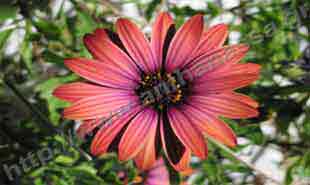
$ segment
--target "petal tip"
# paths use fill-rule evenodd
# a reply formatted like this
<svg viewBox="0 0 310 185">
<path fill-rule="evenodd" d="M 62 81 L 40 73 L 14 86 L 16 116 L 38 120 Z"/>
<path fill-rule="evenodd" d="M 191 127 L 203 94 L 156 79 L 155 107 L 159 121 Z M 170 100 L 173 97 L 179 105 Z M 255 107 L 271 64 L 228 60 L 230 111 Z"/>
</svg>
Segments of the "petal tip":
<svg viewBox="0 0 310 185">
<path fill-rule="evenodd" d="M 66 58 L 68 59 L 64 59 L 64 64 L 67 66 L 74 62 L 74 61 L 79 59 L 76 58 Z"/>
<path fill-rule="evenodd" d="M 125 153 L 122 152 L 118 152 L 118 160 L 121 161 L 125 161 L 129 160 L 127 156 L 123 154 Z"/>
<path fill-rule="evenodd" d="M 57 97 L 55 98 L 61 99 L 60 95 L 60 91 L 62 90 L 61 86 L 59 86 L 55 88 L 51 94 L 53 95 L 51 96 Z"/>
<path fill-rule="evenodd" d="M 126 18 L 121 18 L 123 17 L 119 18 L 118 18 L 116 22 L 116 27 L 122 26 L 120 25 L 122 24 L 127 24 L 132 22 Z"/>
<path fill-rule="evenodd" d="M 96 142 L 92 142 L 90 149 L 91 154 L 94 156 L 98 156 L 98 152 L 97 148 L 94 143 Z"/>
<path fill-rule="evenodd" d="M 158 17 L 164 17 L 170 19 L 172 19 L 172 17 L 169 12 L 165 11 L 160 13 L 159 12 Z"/>
<path fill-rule="evenodd" d="M 247 52 L 250 48 L 251 47 L 247 44 L 240 44 L 241 49 L 245 52 Z"/>
<path fill-rule="evenodd" d="M 96 34 L 107 34 L 105 29 L 103 28 L 96 28 L 94 32 Z"/>
</svg>

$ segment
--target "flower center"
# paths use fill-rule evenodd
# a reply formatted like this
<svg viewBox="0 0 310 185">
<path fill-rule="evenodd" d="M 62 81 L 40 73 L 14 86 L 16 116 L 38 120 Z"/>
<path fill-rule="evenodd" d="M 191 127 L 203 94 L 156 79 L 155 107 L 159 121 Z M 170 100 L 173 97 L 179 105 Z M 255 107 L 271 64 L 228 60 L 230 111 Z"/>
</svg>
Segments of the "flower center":
<svg viewBox="0 0 310 185">
<path fill-rule="evenodd" d="M 141 81 L 136 89 L 136 93 L 140 98 L 141 101 L 144 106 L 151 106 L 158 110 L 162 110 L 167 107 L 173 105 L 178 105 L 184 101 L 189 92 L 189 87 L 188 89 L 189 84 L 183 77 L 181 71 L 176 71 L 172 74 L 168 73 L 161 73 L 159 72 L 154 74 L 150 74 L 142 76 Z"/>
</svg>

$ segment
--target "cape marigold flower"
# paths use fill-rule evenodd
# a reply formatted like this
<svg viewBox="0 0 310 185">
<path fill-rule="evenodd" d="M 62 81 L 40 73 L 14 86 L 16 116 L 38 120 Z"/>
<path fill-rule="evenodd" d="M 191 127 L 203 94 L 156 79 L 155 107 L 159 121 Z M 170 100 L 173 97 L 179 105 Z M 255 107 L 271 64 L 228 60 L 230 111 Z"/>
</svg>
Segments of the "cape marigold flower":
<svg viewBox="0 0 310 185">
<path fill-rule="evenodd" d="M 139 169 L 148 169 L 154 164 L 162 148 L 171 165 L 177 170 L 182 171 L 188 169 L 191 153 L 202 159 L 207 158 L 207 145 L 203 135 L 206 134 L 231 147 L 236 146 L 236 137 L 232 130 L 221 120 L 219 116 L 236 119 L 254 117 L 258 115 L 257 108 L 258 104 L 249 97 L 235 92 L 233 90 L 249 85 L 258 78 L 260 69 L 259 65 L 251 63 L 243 64 L 238 63 L 246 54 L 248 47 L 243 45 L 222 46 L 228 34 L 226 25 L 220 24 L 204 30 L 202 15 L 197 15 L 188 20 L 179 30 L 175 31 L 173 20 L 168 13 L 161 13 L 155 21 L 150 42 L 135 24 L 126 19 L 118 19 L 116 26 L 116 33 L 102 29 L 97 29 L 93 34 L 89 34 L 84 37 L 84 43 L 95 59 L 77 58 L 65 60 L 65 65 L 75 73 L 89 81 L 90 82 L 78 82 L 60 86 L 55 90 L 54 95 L 62 99 L 72 102 L 72 105 L 64 110 L 64 117 L 69 119 L 85 121 L 79 129 L 79 135 L 84 135 L 99 127 L 91 146 L 92 155 L 101 155 L 107 152 L 116 151 L 120 160 L 134 159 Z"/>
</svg>

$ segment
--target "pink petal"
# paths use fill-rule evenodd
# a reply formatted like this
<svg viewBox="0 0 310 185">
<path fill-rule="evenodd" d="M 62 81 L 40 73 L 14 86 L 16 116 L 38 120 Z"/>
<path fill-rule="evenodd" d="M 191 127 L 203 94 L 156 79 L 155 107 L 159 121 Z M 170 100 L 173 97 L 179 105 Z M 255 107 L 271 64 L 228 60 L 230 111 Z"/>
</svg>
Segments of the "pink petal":
<svg viewBox="0 0 310 185">
<path fill-rule="evenodd" d="M 250 106 L 256 108 L 260 107 L 259 106 L 258 102 L 257 102 L 250 97 L 243 94 L 238 93 L 234 92 L 233 91 L 230 95 L 230 96 L 234 96 L 234 99 L 240 100 L 239 101 L 249 105 Z"/>
<path fill-rule="evenodd" d="M 128 111 L 118 115 L 115 117 L 113 117 L 111 122 L 107 121 L 98 132 L 94 138 L 92 143 L 91 146 L 91 153 L 94 155 L 101 155 L 107 152 L 114 140 L 119 138 L 120 136 L 121 130 L 128 124 L 133 117 L 135 117 L 138 112 L 141 111 L 142 107 L 140 106 L 133 106 L 133 107 L 128 110 Z"/>
<path fill-rule="evenodd" d="M 243 87 L 247 86 L 258 79 L 259 77 L 260 69 L 260 65 L 249 63 L 245 64 L 235 64 L 228 68 L 221 69 L 221 68 L 212 72 L 207 73 L 194 81 L 195 85 L 194 84 L 193 90 L 199 94 L 218 93 L 230 91 Z"/>
<path fill-rule="evenodd" d="M 115 89 L 113 89 L 96 85 L 80 82 L 75 82 L 73 83 L 65 84 L 58 87 L 54 90 L 53 95 L 59 98 L 70 102 L 74 102 L 79 100 L 83 98 L 87 98 L 87 97 L 100 95 L 109 92 L 115 92 Z"/>
<path fill-rule="evenodd" d="M 135 62 L 138 64 L 143 71 L 148 73 L 153 72 L 155 72 L 157 64 L 153 56 L 152 51 L 150 45 L 148 41 L 144 35 L 135 24 L 130 21 L 126 19 L 122 18 L 118 19 L 116 24 L 117 32 L 118 33 L 120 38 L 126 49 Z"/>
<path fill-rule="evenodd" d="M 163 57 L 163 53 L 164 45 L 167 34 L 169 30 L 173 24 L 173 21 L 169 13 L 164 12 L 160 14 L 157 17 L 153 26 L 152 32 L 151 43 L 151 47 L 156 60 L 156 69 L 161 68 Z"/>
<path fill-rule="evenodd" d="M 228 35 L 228 26 L 224 24 L 220 24 L 213 26 L 210 28 L 204 33 L 203 34 L 201 39 L 196 50 L 197 51 L 193 53 L 193 58 L 204 54 L 209 52 L 214 49 L 221 47 L 224 43 Z"/>
<path fill-rule="evenodd" d="M 169 72 L 173 72 L 174 70 L 182 68 L 186 63 L 187 61 L 191 56 L 191 54 L 196 47 L 197 47 L 197 43 L 199 42 L 203 29 L 203 16 L 201 15 L 197 15 L 195 16 L 194 16 L 183 25 L 177 32 L 173 38 L 170 44 L 170 46 L 168 50 L 166 62 L 166 70 Z"/>
<path fill-rule="evenodd" d="M 87 120 L 83 121 L 83 122 L 79 127 L 77 130 L 77 133 L 78 137 L 83 139 L 86 135 L 90 133 L 101 124 L 103 123 L 103 120 L 101 119 L 93 119 L 91 120 Z"/>
<path fill-rule="evenodd" d="M 245 55 L 249 48 L 245 45 L 240 44 L 238 45 L 233 45 L 220 48 L 213 50 L 198 57 L 188 64 L 187 65 L 185 70 L 193 76 L 192 78 L 199 78 L 211 72 L 221 68 L 229 68 L 232 66 L 231 65 L 235 64 L 241 60 Z"/>
<path fill-rule="evenodd" d="M 136 105 L 138 103 L 138 97 L 135 95 L 131 95 L 127 93 L 129 92 L 119 91 L 115 90 L 116 92 L 107 93 L 102 95 L 94 96 L 82 99 L 73 103 L 70 107 L 66 108 L 63 113 L 64 117 L 68 119 L 79 120 L 99 119 L 108 117 L 112 114 L 114 114 L 124 108 Z"/>
<path fill-rule="evenodd" d="M 201 134 L 184 114 L 183 112 L 175 108 L 172 108 L 168 110 L 168 115 L 171 126 L 173 130 L 176 135 L 184 145 L 190 149 L 197 156 L 202 159 L 205 159 L 207 156 L 207 146 L 202 135 Z"/>
<path fill-rule="evenodd" d="M 225 75 L 226 76 L 238 74 L 256 74 L 260 73 L 261 66 L 257 64 L 253 63 L 246 63 L 244 64 L 235 64 L 227 66 L 219 67 L 219 68 L 208 73 L 204 76 L 203 75 L 201 80 L 203 80 L 205 78 L 209 78 L 213 76 L 217 76 L 217 74 Z"/>
<path fill-rule="evenodd" d="M 189 115 L 191 115 L 190 118 L 193 124 L 197 126 L 201 131 L 207 134 L 217 140 L 227 145 L 232 147 L 236 146 L 237 142 L 236 136 L 235 135 L 231 128 L 228 126 L 222 121 L 216 118 L 215 115 L 209 112 L 205 109 L 204 108 L 197 105 L 191 104 L 194 106 L 184 106 L 184 111 Z"/>
<path fill-rule="evenodd" d="M 122 160 L 127 160 L 131 159 L 137 155 L 141 150 L 144 146 L 146 142 L 151 142 L 147 140 L 152 138 L 148 135 L 154 132 L 156 132 L 156 128 L 158 123 L 158 113 L 156 112 L 152 109 L 145 108 L 142 112 L 137 115 L 130 123 L 123 136 L 119 144 L 119 160 L 124 161 Z"/>
<path fill-rule="evenodd" d="M 106 42 L 106 40 L 110 40 L 108 35 L 104 29 L 97 29 L 94 34 L 86 34 L 83 39 L 85 45 L 89 51 L 95 59 L 104 61 L 105 57 L 104 53 L 106 52 L 104 51 L 101 43 Z"/>
<path fill-rule="evenodd" d="M 259 74 L 248 74 L 244 75 L 240 74 L 238 75 L 224 76 L 206 80 L 202 83 L 195 82 L 195 84 L 193 87 L 192 91 L 195 93 L 202 95 L 219 93 L 230 92 L 236 89 L 238 89 L 247 86 L 255 81 L 259 79 Z"/>
<path fill-rule="evenodd" d="M 71 70 L 80 76 L 95 83 L 109 87 L 118 88 L 129 89 L 131 90 L 135 88 L 137 84 L 137 82 L 133 80 L 128 78 L 124 75 L 125 71 L 124 71 L 117 66 L 115 65 L 107 65 L 101 62 L 94 60 L 82 58 L 76 58 L 74 59 L 69 59 L 65 60 L 65 65 Z"/>
<path fill-rule="evenodd" d="M 156 145 L 156 140 L 160 138 L 156 138 L 158 123 L 153 127 L 155 127 L 150 130 L 147 137 L 145 138 L 146 142 L 141 150 L 134 159 L 137 166 L 140 170 L 147 170 L 153 167 L 155 162 L 156 162 L 156 147 L 159 147 L 157 146 Z"/>
<path fill-rule="evenodd" d="M 190 101 L 192 104 L 196 104 L 208 111 L 218 116 L 220 115 L 229 118 L 235 119 L 246 118 L 257 117 L 258 115 L 258 111 L 254 108 L 245 103 L 242 102 L 238 99 L 234 99 L 237 97 L 235 96 L 228 92 L 229 93 L 216 94 L 212 94 L 204 96 L 195 96 L 195 95 L 191 97 Z"/>
<path fill-rule="evenodd" d="M 129 56 L 110 40 L 107 33 L 102 29 L 98 29 L 93 33 L 95 34 L 89 34 L 84 37 L 84 42 L 87 47 L 94 57 L 96 60 L 104 62 L 105 65 L 113 65 L 122 70 L 122 74 L 128 78 L 133 79 L 139 79 L 139 72 L 136 66 Z"/>
<path fill-rule="evenodd" d="M 190 161 L 191 153 L 189 148 L 185 147 L 182 143 L 174 133 L 171 127 L 169 122 L 166 120 L 169 118 L 164 118 L 165 121 L 162 120 L 164 119 L 160 119 L 160 130 L 161 138 L 163 149 L 166 155 L 169 162 L 174 169 L 178 171 L 182 171 L 190 169 Z"/>
</svg>

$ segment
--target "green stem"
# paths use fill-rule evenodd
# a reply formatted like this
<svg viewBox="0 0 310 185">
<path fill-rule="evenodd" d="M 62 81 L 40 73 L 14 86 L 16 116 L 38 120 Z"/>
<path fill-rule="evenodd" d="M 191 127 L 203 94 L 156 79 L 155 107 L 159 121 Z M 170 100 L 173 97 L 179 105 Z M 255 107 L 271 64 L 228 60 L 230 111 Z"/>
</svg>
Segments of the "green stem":
<svg viewBox="0 0 310 185">
<path fill-rule="evenodd" d="M 27 99 L 15 86 L 11 81 L 5 78 L 4 78 L 3 82 L 21 101 L 25 104 L 37 119 L 38 120 L 37 123 L 40 124 L 40 127 L 45 127 L 50 130 L 56 133 L 58 133 L 58 131 L 50 121 L 46 118 L 44 114 L 40 112 L 38 108 L 32 105 Z"/>
<path fill-rule="evenodd" d="M 279 185 L 283 184 L 282 183 L 272 177 L 261 170 L 259 169 L 251 163 L 246 161 L 237 155 L 236 153 L 226 146 L 212 138 L 213 137 L 207 136 L 208 141 L 216 146 L 228 154 L 233 158 L 243 164 L 250 169 L 261 175 L 266 179 L 268 179 Z"/>
<path fill-rule="evenodd" d="M 14 94 L 26 105 L 37 119 L 41 127 L 44 127 L 54 132 L 50 134 L 57 134 L 61 135 L 65 138 L 69 140 L 69 137 L 64 134 L 61 130 L 56 128 L 40 110 L 29 102 L 19 90 L 15 86 L 11 81 L 5 78 L 4 77 L 3 83 L 10 89 L 11 89 Z M 73 147 L 79 151 L 81 155 L 87 159 L 88 161 L 92 160 L 91 156 L 90 156 L 80 148 L 74 145 Z"/>
</svg>

